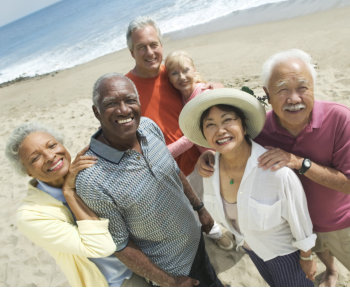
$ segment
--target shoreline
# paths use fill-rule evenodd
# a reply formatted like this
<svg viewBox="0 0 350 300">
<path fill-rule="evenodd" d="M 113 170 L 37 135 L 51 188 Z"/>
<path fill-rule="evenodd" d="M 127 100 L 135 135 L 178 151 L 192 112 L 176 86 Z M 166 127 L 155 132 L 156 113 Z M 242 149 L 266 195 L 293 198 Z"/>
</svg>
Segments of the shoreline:
<svg viewBox="0 0 350 300">
<path fill-rule="evenodd" d="M 172 39 L 177 39 L 188 38 L 231 29 L 245 27 L 267 23 L 287 20 L 339 8 L 345 7 L 350 5 L 350 0 L 343 0 L 336 4 L 323 0 L 295 0 L 291 2 L 285 1 L 274 3 L 267 3 L 260 6 L 242 10 L 235 11 L 216 19 L 178 31 L 168 33 L 167 35 Z"/>
<path fill-rule="evenodd" d="M 54 71 L 47 73 L 42 74 L 33 76 L 21 76 L 16 78 L 12 80 L 1 83 L 0 84 L 0 89 L 5 87 L 10 86 L 19 82 L 25 81 L 33 79 L 38 79 L 43 78 L 49 76 L 53 77 L 60 72 L 64 70 L 57 70 L 59 71 Z"/>
<path fill-rule="evenodd" d="M 124 49 L 78 66 L 60 71 L 52 75 L 31 78 L 0 88 L 1 124 L 0 162 L 2 166 L 0 177 L 3 186 L 0 196 L 4 207 L 0 212 L 0 234 L 2 246 L 0 250 L 0 262 L 3 267 L 0 273 L 0 286 L 67 286 L 67 281 L 50 256 L 19 233 L 14 218 L 15 212 L 26 192 L 28 177 L 18 176 L 4 156 L 4 149 L 7 138 L 16 125 L 26 121 L 39 121 L 54 128 L 65 136 L 65 145 L 74 158 L 76 153 L 89 143 L 91 135 L 96 131 L 99 125 L 93 114 L 91 97 L 93 84 L 100 75 L 109 72 L 118 72 L 124 74 L 134 67 L 134 62 L 128 50 Z M 269 56 L 278 51 L 291 48 L 299 48 L 311 54 L 317 65 L 318 75 L 315 92 L 316 98 L 341 103 L 350 107 L 350 34 L 350 7 L 343 7 L 296 18 L 231 29 L 178 40 L 168 38 L 164 40 L 164 59 L 170 51 L 181 49 L 186 50 L 193 58 L 198 70 L 206 80 L 222 82 L 225 86 L 239 88 L 244 85 L 252 89 L 257 96 L 263 95 L 260 77 L 261 66 Z M 267 286 L 246 254 L 234 251 L 229 252 L 219 249 L 213 242 L 206 239 L 206 247 L 211 261 L 223 282 L 235 286 Z M 350 286 L 350 272 L 337 262 L 339 277 L 337 286 Z M 317 267 L 316 286 L 320 282 L 324 268 L 318 259 Z"/>
<path fill-rule="evenodd" d="M 285 1 L 274 3 L 269 3 L 256 7 L 235 11 L 228 14 L 201 24 L 163 34 L 164 41 L 172 41 L 193 38 L 218 32 L 264 24 L 273 22 L 284 21 L 304 16 L 306 16 L 335 9 L 339 9 L 350 6 L 350 0 L 342 0 L 337 4 L 322 0 L 295 0 L 291 3 Z M 0 89 L 23 81 L 42 78 L 48 76 L 54 76 L 63 71 L 73 69 L 80 66 L 91 63 L 99 59 L 119 52 L 128 50 L 126 44 L 125 47 L 104 55 L 95 58 L 90 61 L 67 68 L 31 76 L 21 75 L 11 80 L 0 83 Z"/>
<path fill-rule="evenodd" d="M 202 18 L 202 24 L 197 24 L 181 29 L 166 32 L 163 35 L 165 39 L 175 40 L 194 37 L 216 32 L 266 23 L 289 19 L 301 16 L 308 15 L 318 12 L 330 10 L 336 8 L 350 6 L 350 0 L 283 0 L 280 2 L 267 3 L 252 7 L 242 7 L 242 9 L 233 11 L 222 16 L 216 17 L 213 20 Z M 120 31 L 116 37 L 119 41 L 115 47 L 113 52 L 105 52 L 96 58 L 97 53 L 82 61 L 71 61 L 70 57 L 63 58 L 56 62 L 56 66 L 52 66 L 50 63 L 43 65 L 39 69 L 34 72 L 35 65 L 29 71 L 24 65 L 21 71 L 17 65 L 12 66 L 12 71 L 5 67 L 4 70 L 5 74 L 0 74 L 0 87 L 7 86 L 22 81 L 51 74 L 60 71 L 73 68 L 103 56 L 122 50 L 126 49 L 125 39 L 124 35 L 120 36 Z M 52 63 L 56 60 L 54 56 L 49 59 Z M 15 74 L 10 75 L 13 71 L 18 73 L 14 79 Z M 59 62 L 69 61 L 69 63 L 62 63 Z M 61 65 L 60 69 L 57 65 Z M 4 81 L 6 76 L 8 79 Z M 28 63 L 32 60 L 29 59 Z M 41 63 L 45 63 L 43 60 Z"/>
<path fill-rule="evenodd" d="M 260 70 L 263 62 L 270 54 L 287 48 L 300 48 L 311 54 L 317 65 L 323 68 L 335 67 L 337 69 L 345 67 L 350 69 L 350 63 L 344 57 L 348 56 L 346 48 L 350 45 L 350 36 L 347 32 L 348 21 L 347 17 L 350 13 L 350 6 L 347 6 L 285 20 L 265 23 L 243 27 L 239 27 L 191 37 L 183 38 L 179 40 L 165 37 L 163 42 L 164 52 L 164 59 L 170 51 L 184 49 L 192 55 L 198 69 L 208 81 L 220 81 L 225 85 L 234 87 L 246 80 L 242 76 L 253 76 L 255 80 L 251 88 L 258 94 L 264 93 L 253 89 L 260 88 Z M 127 73 L 134 66 L 134 62 L 127 48 L 105 55 L 83 64 L 70 68 L 32 77 L 24 77 L 0 84 L 0 102 L 6 110 L 9 105 L 22 102 L 27 89 L 30 85 L 33 91 L 29 94 L 35 97 L 40 93 L 41 84 L 51 84 L 52 80 L 67 87 L 67 92 L 52 90 L 53 97 L 67 103 L 78 98 L 89 98 L 94 81 L 102 74 L 109 72 Z M 272 48 L 268 56 L 261 55 L 259 48 L 261 44 Z M 288 41 L 288 34 L 297 35 L 299 29 L 301 37 L 295 44 L 294 39 Z M 339 35 L 343 36 L 342 40 L 336 40 L 331 37 L 334 30 L 340 31 Z M 85 81 L 77 87 L 69 83 L 69 79 L 75 81 L 80 78 Z M 198 53 L 198 48 L 205 46 L 206 50 Z M 330 54 L 340 56 L 337 60 L 331 58 Z M 227 55 L 227 51 L 232 51 L 232 56 Z M 215 63 L 214 73 L 210 68 Z M 279 32 L 274 32 L 274 28 L 278 28 Z M 287 32 L 287 38 L 281 31 Z M 232 48 L 222 48 L 217 45 L 224 47 L 230 46 Z M 306 23 L 306 29 L 301 25 Z M 318 63 L 322 58 L 323 64 Z M 321 39 L 327 38 L 328 42 Z M 244 49 L 249 48 L 249 53 Z M 319 22 L 322 18 L 325 22 Z M 334 18 L 335 13 L 338 17 Z"/>
</svg>

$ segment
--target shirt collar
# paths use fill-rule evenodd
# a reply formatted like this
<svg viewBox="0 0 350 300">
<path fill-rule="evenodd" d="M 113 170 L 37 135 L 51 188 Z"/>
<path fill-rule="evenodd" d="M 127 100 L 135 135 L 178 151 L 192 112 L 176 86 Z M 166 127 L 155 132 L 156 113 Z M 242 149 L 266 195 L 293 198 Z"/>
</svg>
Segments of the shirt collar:
<svg viewBox="0 0 350 300">
<path fill-rule="evenodd" d="M 324 118 L 325 114 L 322 106 L 320 104 L 319 106 L 319 101 L 315 100 L 312 112 L 311 124 L 312 128 L 320 128 L 322 125 Z"/>
<path fill-rule="evenodd" d="M 266 152 L 266 149 L 252 140 L 251 139 L 252 145 L 250 158 L 249 156 L 246 166 L 246 170 L 249 170 L 254 168 L 258 166 L 258 157 L 265 152 Z"/>
<path fill-rule="evenodd" d="M 93 135 L 92 135 L 90 143 L 90 150 L 97 154 L 99 156 L 111 162 L 115 163 L 119 163 L 123 156 L 125 152 L 127 152 L 131 150 L 121 151 L 103 143 L 96 139 L 102 134 L 102 130 L 101 128 Z M 141 138 L 145 138 L 145 135 L 143 131 L 140 127 L 137 130 L 137 136 Z"/>
<path fill-rule="evenodd" d="M 40 190 L 50 195 L 54 198 L 64 203 L 66 203 L 66 201 L 63 194 L 62 188 L 53 187 L 37 179 L 38 183 L 36 187 Z"/>
</svg>

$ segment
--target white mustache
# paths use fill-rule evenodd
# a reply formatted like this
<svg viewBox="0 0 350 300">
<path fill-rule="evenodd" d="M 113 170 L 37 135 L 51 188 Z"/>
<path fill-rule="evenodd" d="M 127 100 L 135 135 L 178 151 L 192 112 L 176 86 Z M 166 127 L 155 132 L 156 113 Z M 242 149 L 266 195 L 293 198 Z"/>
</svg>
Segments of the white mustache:
<svg viewBox="0 0 350 300">
<path fill-rule="evenodd" d="M 287 110 L 291 111 L 295 111 L 303 109 L 306 107 L 305 104 L 300 104 L 302 103 L 293 105 L 292 104 L 284 106 L 283 109 L 283 111 Z"/>
</svg>

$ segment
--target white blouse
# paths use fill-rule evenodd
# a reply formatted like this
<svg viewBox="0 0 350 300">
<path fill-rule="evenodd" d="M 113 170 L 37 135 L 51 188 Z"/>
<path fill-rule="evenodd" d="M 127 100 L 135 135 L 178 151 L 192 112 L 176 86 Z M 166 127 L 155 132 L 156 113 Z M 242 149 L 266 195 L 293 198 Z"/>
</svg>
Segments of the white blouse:
<svg viewBox="0 0 350 300">
<path fill-rule="evenodd" d="M 235 229 L 230 220 L 226 217 L 220 191 L 219 161 L 220 154 L 216 153 L 213 177 L 203 179 L 204 193 L 203 200 L 207 209 L 215 221 L 229 230 L 235 235 L 238 248 L 246 242 L 255 253 L 265 261 L 272 259 L 278 256 L 289 254 L 298 250 L 309 251 L 315 244 L 316 236 L 312 231 L 312 225 L 307 206 L 305 194 L 299 179 L 291 169 L 284 167 L 276 171 L 264 170 L 258 167 L 258 157 L 267 150 L 252 141 L 252 150 L 245 169 L 237 195 L 238 226 L 240 233 Z"/>
</svg>

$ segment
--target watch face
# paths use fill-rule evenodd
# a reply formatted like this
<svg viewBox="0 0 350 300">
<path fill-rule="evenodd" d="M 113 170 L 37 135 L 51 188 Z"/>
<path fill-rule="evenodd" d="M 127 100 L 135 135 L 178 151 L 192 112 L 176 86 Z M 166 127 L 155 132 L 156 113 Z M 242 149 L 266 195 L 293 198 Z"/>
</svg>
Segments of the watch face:
<svg viewBox="0 0 350 300">
<path fill-rule="evenodd" d="M 311 167 L 311 163 L 310 159 L 306 158 L 305 158 L 302 163 L 302 167 L 298 170 L 299 174 L 303 174 Z"/>
<path fill-rule="evenodd" d="M 309 168 L 311 165 L 311 164 L 310 160 L 305 160 L 304 163 L 305 167 Z"/>
</svg>

